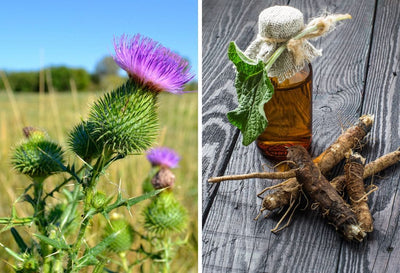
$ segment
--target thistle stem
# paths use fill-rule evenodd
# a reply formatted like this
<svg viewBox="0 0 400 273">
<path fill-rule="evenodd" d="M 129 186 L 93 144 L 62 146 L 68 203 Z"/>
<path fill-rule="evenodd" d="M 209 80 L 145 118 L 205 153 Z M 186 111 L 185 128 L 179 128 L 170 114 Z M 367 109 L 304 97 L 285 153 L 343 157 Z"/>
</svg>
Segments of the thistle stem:
<svg viewBox="0 0 400 273">
<path fill-rule="evenodd" d="M 164 252 L 163 259 L 163 273 L 169 273 L 170 271 L 170 261 L 171 257 L 170 253 L 171 241 L 169 237 L 166 237 L 163 241 L 162 243 Z"/>
<path fill-rule="evenodd" d="M 73 261 L 77 256 L 83 242 L 87 227 L 88 227 L 89 223 L 93 216 L 87 214 L 91 208 L 91 204 L 93 196 L 94 196 L 97 184 L 98 178 L 104 169 L 105 165 L 110 159 L 112 155 L 112 151 L 104 151 L 102 155 L 98 159 L 96 163 L 91 171 L 91 175 L 89 181 L 86 183 L 82 183 L 84 190 L 85 195 L 84 206 L 84 218 L 81 224 L 77 238 L 75 243 L 73 247 L 72 246 L 71 258 L 69 261 L 68 267 L 71 271 L 73 268 Z"/>
<path fill-rule="evenodd" d="M 6 225 L 10 224 L 14 226 L 20 226 L 27 225 L 31 224 L 34 220 L 33 221 L 33 217 L 16 218 L 17 219 L 15 219 L 7 217 L 4 217 L 0 218 L 0 225 Z"/>
</svg>

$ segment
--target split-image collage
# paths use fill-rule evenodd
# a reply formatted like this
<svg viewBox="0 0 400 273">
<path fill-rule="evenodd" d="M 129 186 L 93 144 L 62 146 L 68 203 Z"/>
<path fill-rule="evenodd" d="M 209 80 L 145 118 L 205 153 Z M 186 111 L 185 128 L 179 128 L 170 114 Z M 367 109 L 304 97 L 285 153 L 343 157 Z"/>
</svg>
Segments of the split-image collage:
<svg viewBox="0 0 400 273">
<path fill-rule="evenodd" d="M 395 0 L 327 1 L 305 0 L 264 0 L 78 1 L 22 1 L 2 2 L 0 21 L 0 209 L 0 272 L 35 273 L 91 272 L 96 273 L 185 273 L 252 272 L 263 273 L 400 272 L 400 45 L 400 3 Z"/>
</svg>

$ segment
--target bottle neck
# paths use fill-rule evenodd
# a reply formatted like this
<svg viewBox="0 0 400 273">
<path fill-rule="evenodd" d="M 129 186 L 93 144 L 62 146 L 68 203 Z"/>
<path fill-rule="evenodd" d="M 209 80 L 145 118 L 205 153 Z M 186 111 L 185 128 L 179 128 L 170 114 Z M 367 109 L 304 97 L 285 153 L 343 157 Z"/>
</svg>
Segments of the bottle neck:
<svg viewBox="0 0 400 273">
<path fill-rule="evenodd" d="M 270 78 L 276 92 L 278 90 L 283 90 L 292 89 L 297 87 L 305 82 L 310 81 L 312 77 L 312 67 L 310 63 L 309 63 L 304 66 L 302 70 L 299 71 L 290 78 L 289 78 L 284 81 L 279 83 L 278 79 L 275 77 Z"/>
</svg>

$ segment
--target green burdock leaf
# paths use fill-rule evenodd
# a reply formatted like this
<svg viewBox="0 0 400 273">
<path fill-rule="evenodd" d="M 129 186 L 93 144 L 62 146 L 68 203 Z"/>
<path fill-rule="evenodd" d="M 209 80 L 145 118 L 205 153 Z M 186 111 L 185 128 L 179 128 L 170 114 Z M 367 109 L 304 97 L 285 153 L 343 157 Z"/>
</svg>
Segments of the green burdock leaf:
<svg viewBox="0 0 400 273">
<path fill-rule="evenodd" d="M 268 102 L 272 97 L 274 90 L 267 73 L 264 68 L 265 66 L 262 61 L 257 63 L 246 56 L 239 49 L 234 42 L 231 42 L 228 51 L 229 59 L 233 62 L 236 67 L 237 71 L 235 83 L 239 105 L 235 110 L 229 112 L 227 115 L 229 121 L 240 130 L 243 136 L 243 145 L 247 146 L 255 140 L 264 130 L 268 126 L 268 121 L 265 115 L 264 108 L 264 104 Z"/>
</svg>

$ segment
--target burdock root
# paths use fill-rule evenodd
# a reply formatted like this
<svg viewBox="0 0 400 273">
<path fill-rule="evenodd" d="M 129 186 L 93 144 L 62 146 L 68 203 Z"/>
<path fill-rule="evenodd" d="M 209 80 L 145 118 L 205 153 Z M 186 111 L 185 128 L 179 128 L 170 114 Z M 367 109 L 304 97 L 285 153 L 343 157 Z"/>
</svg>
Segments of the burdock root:
<svg viewBox="0 0 400 273">
<path fill-rule="evenodd" d="M 313 202 L 317 203 L 321 211 L 322 215 L 326 217 L 329 222 L 348 240 L 353 240 L 362 241 L 366 234 L 358 224 L 356 216 L 342 198 L 330 184 L 328 180 L 323 176 L 319 168 L 312 160 L 305 148 L 301 146 L 293 146 L 288 148 L 287 159 L 294 161 L 297 165 L 296 176 L 297 180 L 301 185 L 303 190 L 310 198 Z"/>
</svg>

